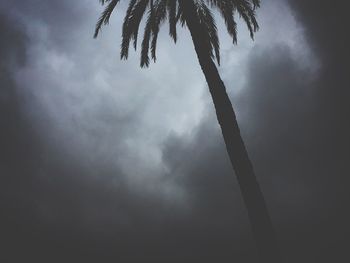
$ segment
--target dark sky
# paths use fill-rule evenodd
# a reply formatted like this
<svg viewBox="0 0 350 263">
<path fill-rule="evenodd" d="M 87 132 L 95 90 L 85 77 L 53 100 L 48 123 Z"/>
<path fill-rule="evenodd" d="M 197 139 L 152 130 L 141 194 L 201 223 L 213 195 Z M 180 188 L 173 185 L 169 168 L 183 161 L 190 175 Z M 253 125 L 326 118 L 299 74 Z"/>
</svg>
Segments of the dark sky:
<svg viewBox="0 0 350 263">
<path fill-rule="evenodd" d="M 227 157 L 212 105 L 187 32 L 181 31 L 179 45 L 173 45 L 164 31 L 160 38 L 158 62 L 145 71 L 138 68 L 138 57 L 133 54 L 128 62 L 118 60 L 123 5 L 99 40 L 92 40 L 94 24 L 101 9 L 96 1 L 14 0 L 8 3 L 0 2 L 0 120 L 0 258 L 1 262 L 212 262 L 256 262 L 256 252 L 238 186 Z M 296 0 L 264 0 L 259 11 L 260 30 L 254 42 L 250 42 L 246 29 L 240 26 L 239 45 L 231 47 L 227 36 L 222 34 L 222 64 L 220 70 L 237 112 L 243 134 L 270 211 L 286 262 L 347 262 L 350 230 L 349 196 L 350 170 L 349 75 L 348 71 L 349 55 L 346 25 L 347 12 L 344 1 Z"/>
</svg>

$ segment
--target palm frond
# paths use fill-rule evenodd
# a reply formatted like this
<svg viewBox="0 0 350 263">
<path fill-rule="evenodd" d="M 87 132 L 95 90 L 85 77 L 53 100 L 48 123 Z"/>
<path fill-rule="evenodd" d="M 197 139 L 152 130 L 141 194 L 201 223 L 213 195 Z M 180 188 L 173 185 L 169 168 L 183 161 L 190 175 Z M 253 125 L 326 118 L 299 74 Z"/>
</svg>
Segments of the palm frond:
<svg viewBox="0 0 350 263">
<path fill-rule="evenodd" d="M 149 45 L 151 37 L 153 22 L 154 24 L 154 16 L 153 16 L 151 11 L 149 11 L 149 13 L 145 28 L 144 33 L 143 42 L 142 40 L 141 59 L 140 66 L 143 67 L 148 67 L 149 65 Z"/>
<path fill-rule="evenodd" d="M 105 9 L 102 13 L 96 25 L 95 29 L 94 38 L 98 38 L 97 37 L 103 25 L 107 25 L 109 22 L 111 16 L 116 6 L 120 0 L 100 0 L 101 4 L 103 5 L 109 2 L 109 3 Z"/>
<path fill-rule="evenodd" d="M 169 24 L 169 35 L 171 36 L 175 43 L 176 43 L 177 39 L 177 32 L 176 27 L 177 21 L 176 17 L 177 7 L 177 1 L 173 1 L 169 0 L 171 1 L 167 1 L 167 5 Z"/>
<path fill-rule="evenodd" d="M 166 18 L 167 13 L 166 12 L 166 1 L 164 0 L 160 0 L 158 1 L 157 1 L 155 6 L 153 16 L 154 14 L 154 23 L 152 29 L 152 37 L 151 50 L 152 58 L 154 61 L 155 63 L 156 59 L 156 49 L 158 37 L 159 32 L 161 24 L 163 23 Z"/>
<path fill-rule="evenodd" d="M 204 31 L 206 34 L 207 42 L 209 43 L 210 47 L 210 52 L 209 52 L 212 58 L 216 57 L 216 59 L 219 65 L 220 63 L 220 47 L 216 24 L 212 13 L 208 7 L 204 2 L 205 1 L 199 1 L 197 4 L 197 11 L 200 19 L 200 23 L 204 26 Z"/>
<path fill-rule="evenodd" d="M 136 51 L 140 24 L 145 14 L 148 13 L 145 23 L 143 38 L 141 46 L 141 67 L 148 67 L 150 62 L 149 55 L 149 51 L 151 51 L 152 60 L 156 61 L 156 53 L 158 37 L 161 26 L 167 18 L 169 25 L 169 35 L 176 43 L 177 39 L 177 23 L 184 27 L 188 23 L 187 19 L 191 19 L 195 18 L 199 25 L 199 29 L 204 48 L 210 57 L 217 60 L 220 65 L 220 46 L 217 27 L 212 9 L 217 9 L 219 13 L 224 21 L 227 31 L 233 40 L 233 44 L 237 44 L 237 24 L 235 18 L 236 13 L 242 18 L 248 28 L 251 38 L 254 38 L 254 34 L 260 28 L 256 19 L 256 8 L 260 7 L 260 0 L 129 0 L 129 4 L 124 19 L 122 30 L 122 39 L 120 55 L 122 60 L 128 58 L 130 42 L 133 41 L 133 46 Z M 107 25 L 114 10 L 120 0 L 98 0 L 101 4 L 106 6 L 97 22 L 94 35 L 96 39 L 103 25 Z M 185 16 L 184 8 L 188 3 L 193 6 L 195 10 L 192 14 L 191 18 Z"/>
<path fill-rule="evenodd" d="M 149 5 L 149 0 L 138 0 L 131 8 L 127 13 L 125 18 L 124 20 L 122 36 L 121 53 L 121 59 L 127 59 L 128 55 L 129 47 L 131 39 L 134 39 L 134 46 L 136 49 L 138 33 L 140 24 L 144 14 L 146 11 L 148 3 Z"/>
<path fill-rule="evenodd" d="M 237 11 L 241 17 L 242 17 L 246 24 L 250 33 L 251 38 L 254 39 L 254 34 L 259 28 L 258 23 L 256 19 L 255 8 L 258 3 L 259 5 L 259 1 L 254 0 L 256 1 L 240 0 L 232 0 L 235 2 Z"/>
</svg>

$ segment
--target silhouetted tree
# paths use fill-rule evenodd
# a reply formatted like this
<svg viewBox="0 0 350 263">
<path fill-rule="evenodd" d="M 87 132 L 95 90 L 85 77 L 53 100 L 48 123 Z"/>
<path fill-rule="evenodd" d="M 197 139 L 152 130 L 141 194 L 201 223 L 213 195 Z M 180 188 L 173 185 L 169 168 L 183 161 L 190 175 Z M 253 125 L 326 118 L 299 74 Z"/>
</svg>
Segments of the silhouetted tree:
<svg viewBox="0 0 350 263">
<path fill-rule="evenodd" d="M 220 77 L 214 59 L 220 64 L 219 40 L 215 20 L 211 9 L 217 9 L 223 18 L 229 34 L 232 38 L 234 45 L 237 41 L 237 25 L 235 19 L 236 12 L 244 20 L 253 39 L 254 34 L 258 29 L 255 10 L 260 6 L 260 0 L 129 0 L 129 3 L 123 25 L 121 51 L 121 59 L 128 59 L 129 46 L 131 41 L 136 51 L 140 23 L 143 17 L 147 16 L 141 48 L 141 67 L 148 67 L 150 62 L 149 51 L 152 59 L 156 62 L 156 51 L 157 39 L 160 27 L 167 19 L 169 23 L 169 34 L 173 40 L 177 42 L 177 23 L 189 29 L 201 68 L 206 78 L 216 111 L 217 118 L 220 125 L 228 153 L 240 186 L 256 242 L 261 262 L 275 262 L 276 247 L 272 224 L 263 196 L 254 173 L 253 168 L 243 141 L 240 132 L 234 111 L 223 82 Z M 101 4 L 106 6 L 96 25 L 95 38 L 103 25 L 108 24 L 113 11 L 120 0 L 100 0 Z"/>
</svg>

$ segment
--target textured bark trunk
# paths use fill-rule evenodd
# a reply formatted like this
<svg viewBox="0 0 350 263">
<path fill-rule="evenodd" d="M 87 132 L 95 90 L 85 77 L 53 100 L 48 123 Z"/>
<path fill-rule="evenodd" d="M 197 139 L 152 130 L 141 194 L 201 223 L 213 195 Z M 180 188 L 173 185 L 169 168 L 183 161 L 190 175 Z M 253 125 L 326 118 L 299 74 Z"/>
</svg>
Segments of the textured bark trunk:
<svg viewBox="0 0 350 263">
<path fill-rule="evenodd" d="M 207 51 L 208 47 L 201 35 L 201 27 L 195 17 L 192 1 L 182 0 L 181 2 L 184 8 L 184 12 L 186 19 L 186 23 L 190 31 L 201 68 L 206 78 L 216 111 L 217 118 L 220 125 L 230 160 L 236 174 L 247 211 L 256 243 L 260 261 L 264 263 L 272 263 L 276 262 L 278 252 L 271 220 L 266 206 L 264 198 L 254 173 L 253 168 L 243 141 L 240 132 L 234 111 L 230 100 L 227 94 L 226 89 L 215 64 Z"/>
</svg>

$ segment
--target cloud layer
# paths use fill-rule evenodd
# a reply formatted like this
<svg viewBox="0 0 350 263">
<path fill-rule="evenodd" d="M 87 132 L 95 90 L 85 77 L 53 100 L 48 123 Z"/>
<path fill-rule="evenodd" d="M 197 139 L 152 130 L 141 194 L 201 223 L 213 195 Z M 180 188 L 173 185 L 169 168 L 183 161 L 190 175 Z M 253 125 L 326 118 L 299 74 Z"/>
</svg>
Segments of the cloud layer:
<svg viewBox="0 0 350 263">
<path fill-rule="evenodd" d="M 118 50 L 123 6 L 97 41 L 92 40 L 93 26 L 100 10 L 97 3 L 86 1 L 34 1 L 0 4 L 1 15 L 0 30 L 4 40 L 1 44 L 1 128 L 0 205 L 4 215 L 1 220 L 2 241 L 6 242 L 5 262 L 21 262 L 25 258 L 43 262 L 79 261 L 92 262 L 141 262 L 147 260 L 151 262 L 254 262 L 256 256 L 249 226 L 236 181 L 228 160 L 206 86 L 197 63 L 188 32 L 180 30 L 180 41 L 176 46 L 172 44 L 165 29 L 161 32 L 157 63 L 147 70 L 139 69 L 137 53 L 127 61 L 119 61 Z M 348 93 L 345 89 L 348 82 L 345 71 L 344 41 L 335 23 L 325 23 L 322 18 L 329 7 L 322 4 L 316 9 L 300 1 L 283 1 L 271 0 L 265 2 L 259 13 L 261 29 L 254 43 L 250 41 L 245 28 L 240 26 L 239 45 L 232 47 L 227 36 L 222 33 L 222 48 L 223 64 L 220 70 L 238 114 L 240 125 L 271 212 L 284 253 L 290 262 L 313 262 L 341 256 L 345 242 L 347 190 L 348 126 L 346 119 Z M 321 27 L 332 34 L 334 42 L 317 29 Z M 335 5 L 330 14 L 335 15 L 342 7 Z"/>
</svg>

